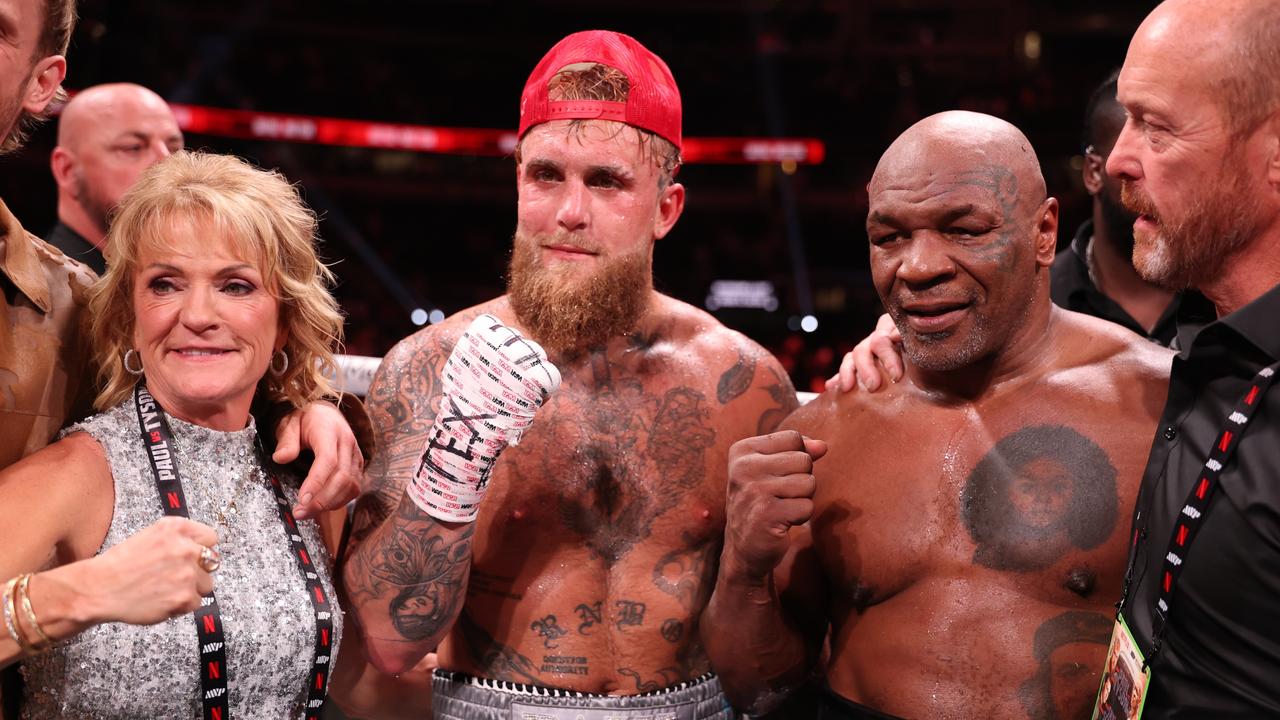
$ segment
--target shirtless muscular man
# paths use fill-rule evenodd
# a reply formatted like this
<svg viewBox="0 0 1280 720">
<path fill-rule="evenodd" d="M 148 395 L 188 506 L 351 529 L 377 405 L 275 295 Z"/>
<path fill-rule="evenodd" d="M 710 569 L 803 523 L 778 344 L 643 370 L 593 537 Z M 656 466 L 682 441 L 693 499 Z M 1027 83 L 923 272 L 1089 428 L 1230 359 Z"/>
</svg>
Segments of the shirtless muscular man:
<svg viewBox="0 0 1280 720">
<path fill-rule="evenodd" d="M 1048 197 L 1035 154 L 1023 134 L 1001 119 L 953 111 L 924 119 L 901 135 L 882 157 L 868 187 L 870 258 L 876 288 L 904 338 L 906 378 L 876 394 L 828 392 L 791 416 L 777 433 L 738 442 L 731 451 L 727 529 L 718 582 L 701 626 L 706 649 L 734 704 L 753 713 L 768 709 L 811 674 L 830 625 L 823 717 L 1085 718 L 1098 683 L 1125 566 L 1128 519 L 1167 385 L 1169 353 L 1110 323 L 1053 307 L 1049 300 L 1049 276 L 1057 230 L 1057 202 Z"/>
</svg>

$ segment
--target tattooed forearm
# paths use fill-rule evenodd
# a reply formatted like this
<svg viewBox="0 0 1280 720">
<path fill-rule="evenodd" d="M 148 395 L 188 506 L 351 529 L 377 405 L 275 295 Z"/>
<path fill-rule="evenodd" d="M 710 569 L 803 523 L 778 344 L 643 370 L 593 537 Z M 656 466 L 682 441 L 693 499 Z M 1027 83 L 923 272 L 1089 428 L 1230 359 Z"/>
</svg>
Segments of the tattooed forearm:
<svg viewBox="0 0 1280 720">
<path fill-rule="evenodd" d="M 395 522 L 385 524 L 354 551 L 345 575 L 349 597 L 360 606 L 384 606 L 391 625 L 403 640 L 421 641 L 438 639 L 452 623 L 462 605 L 471 557 L 471 538 L 475 526 L 468 525 L 456 530 L 447 530 L 430 519 L 406 522 L 397 518 Z"/>
</svg>

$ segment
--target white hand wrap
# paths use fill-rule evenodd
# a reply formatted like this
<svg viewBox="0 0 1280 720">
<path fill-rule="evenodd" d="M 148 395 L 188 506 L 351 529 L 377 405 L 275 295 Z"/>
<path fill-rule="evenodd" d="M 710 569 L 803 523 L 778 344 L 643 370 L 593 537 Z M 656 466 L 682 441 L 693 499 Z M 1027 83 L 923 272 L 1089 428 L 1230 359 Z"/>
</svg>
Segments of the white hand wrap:
<svg viewBox="0 0 1280 720">
<path fill-rule="evenodd" d="M 474 320 L 458 341 L 445 366 L 442 379 L 444 394 L 417 470 L 406 492 L 423 511 L 443 521 L 468 522 L 475 519 L 496 459 L 507 444 L 516 444 L 547 397 L 559 387 L 561 376 L 540 345 L 525 338 L 492 315 L 484 314 Z"/>
</svg>

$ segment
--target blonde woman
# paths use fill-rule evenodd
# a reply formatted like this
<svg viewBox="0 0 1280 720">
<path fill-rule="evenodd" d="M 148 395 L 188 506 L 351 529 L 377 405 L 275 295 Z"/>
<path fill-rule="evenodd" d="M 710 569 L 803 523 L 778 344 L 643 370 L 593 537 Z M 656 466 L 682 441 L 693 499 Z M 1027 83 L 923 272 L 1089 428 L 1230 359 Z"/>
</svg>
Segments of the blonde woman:
<svg viewBox="0 0 1280 720">
<path fill-rule="evenodd" d="M 334 393 L 324 373 L 340 340 L 342 320 L 327 288 L 332 276 L 314 253 L 316 218 L 284 178 L 227 156 L 180 152 L 148 170 L 122 202 L 107 239 L 108 272 L 94 289 L 92 334 L 105 388 L 95 400 L 99 414 L 72 427 L 62 439 L 0 473 L 0 666 L 21 659 L 26 680 L 25 717 L 316 717 L 320 711 L 343 631 L 322 527 L 331 516 L 304 521 L 293 516 L 300 476 L 265 458 L 249 408 L 258 400 L 299 406 Z"/>
</svg>

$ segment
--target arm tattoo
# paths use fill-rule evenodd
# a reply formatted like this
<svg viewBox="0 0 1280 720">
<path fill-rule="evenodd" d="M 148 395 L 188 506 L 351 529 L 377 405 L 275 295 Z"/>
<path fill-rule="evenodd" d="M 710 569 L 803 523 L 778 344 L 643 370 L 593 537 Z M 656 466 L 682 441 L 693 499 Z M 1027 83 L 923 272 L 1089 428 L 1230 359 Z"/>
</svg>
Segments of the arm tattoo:
<svg viewBox="0 0 1280 720">
<path fill-rule="evenodd" d="M 748 390 L 754 376 L 756 365 L 756 357 L 746 355 L 739 349 L 738 358 L 735 364 L 722 374 L 717 384 L 717 399 L 721 405 L 725 405 L 740 396 Z"/>
<path fill-rule="evenodd" d="M 451 626 L 464 601 L 471 559 L 471 540 L 475 525 L 451 529 L 434 520 L 403 495 L 406 485 L 420 462 L 428 433 L 440 408 L 440 372 L 451 346 L 432 336 L 415 336 L 393 350 L 380 368 L 370 391 L 368 409 L 378 431 L 378 449 L 367 471 L 365 491 L 357 505 L 344 579 L 348 596 L 366 624 L 387 625 L 402 641 L 427 643 L 439 638 Z"/>
<path fill-rule="evenodd" d="M 1098 669 L 1102 667 L 1113 623 L 1107 615 L 1084 611 L 1067 611 L 1047 620 L 1037 628 L 1033 641 L 1032 653 L 1037 662 L 1037 672 L 1018 687 L 1018 698 L 1032 720 L 1066 720 L 1089 717 L 1099 684 Z"/>
<path fill-rule="evenodd" d="M 961 513 L 967 529 L 976 546 L 974 563 L 997 570 L 1027 572 L 1048 568 L 1072 550 L 1089 550 L 1102 544 L 1114 532 L 1118 504 L 1115 469 L 1104 450 L 1086 436 L 1067 426 L 1040 425 L 1023 428 L 1001 439 L 973 469 L 961 494 Z"/>
<path fill-rule="evenodd" d="M 350 577 L 359 578 L 360 582 L 349 582 L 349 592 L 354 600 L 368 602 L 386 601 L 392 625 L 404 640 L 416 641 L 425 640 L 445 631 L 462 605 L 471 556 L 471 538 L 475 526 L 466 526 L 455 536 L 442 532 L 434 523 L 420 522 L 411 524 L 394 523 L 383 527 L 353 552 Z"/>
<path fill-rule="evenodd" d="M 464 611 L 459 616 L 457 625 L 472 661 L 478 665 L 487 677 L 498 680 L 536 684 L 540 683 L 534 664 L 530 659 L 511 648 L 498 642 L 483 628 L 474 621 L 468 613 Z"/>
<path fill-rule="evenodd" d="M 757 423 L 757 434 L 762 435 L 773 432 L 784 419 L 799 406 L 795 390 L 790 378 L 776 368 L 771 366 L 769 370 L 774 377 L 774 382 L 762 389 L 771 396 L 774 406 L 766 409 L 761 414 Z"/>
</svg>

